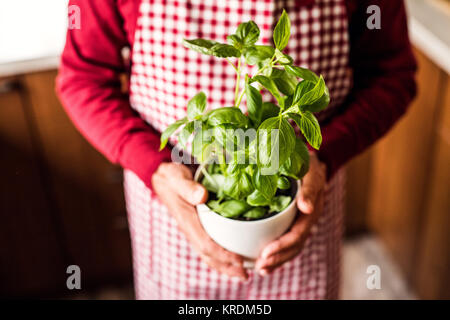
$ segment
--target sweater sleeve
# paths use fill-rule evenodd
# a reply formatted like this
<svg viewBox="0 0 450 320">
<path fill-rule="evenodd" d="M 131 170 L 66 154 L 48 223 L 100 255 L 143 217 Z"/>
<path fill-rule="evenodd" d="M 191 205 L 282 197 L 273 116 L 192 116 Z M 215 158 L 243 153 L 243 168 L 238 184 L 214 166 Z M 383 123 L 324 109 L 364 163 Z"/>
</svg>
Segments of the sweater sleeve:
<svg viewBox="0 0 450 320">
<path fill-rule="evenodd" d="M 142 120 L 130 107 L 128 95 L 122 93 L 119 74 L 125 71 L 125 66 L 121 53 L 122 48 L 128 45 L 126 33 L 123 27 L 123 21 L 119 13 L 116 0 L 93 1 L 89 0 L 71 0 L 69 5 L 77 5 L 80 9 L 81 29 L 69 29 L 67 33 L 66 44 L 62 55 L 60 68 L 56 84 L 58 93 L 63 105 L 69 116 L 86 139 L 111 161 L 133 171 L 150 187 L 152 175 L 162 161 L 170 161 L 170 152 L 167 148 L 159 153 L 159 133 Z"/>
<path fill-rule="evenodd" d="M 323 144 L 318 153 L 319 158 L 327 164 L 329 177 L 333 176 L 337 169 L 352 157 L 365 149 L 387 132 L 406 110 L 416 91 L 415 78 L 416 64 L 408 37 L 406 15 L 403 1 L 382 0 L 372 1 L 357 1 L 358 6 L 350 19 L 350 63 L 353 70 L 354 86 L 341 113 L 335 117 L 322 128 Z M 366 22 L 369 16 L 366 12 L 367 7 L 372 4 L 380 6 L 381 18 L 381 29 L 367 29 Z"/>
</svg>

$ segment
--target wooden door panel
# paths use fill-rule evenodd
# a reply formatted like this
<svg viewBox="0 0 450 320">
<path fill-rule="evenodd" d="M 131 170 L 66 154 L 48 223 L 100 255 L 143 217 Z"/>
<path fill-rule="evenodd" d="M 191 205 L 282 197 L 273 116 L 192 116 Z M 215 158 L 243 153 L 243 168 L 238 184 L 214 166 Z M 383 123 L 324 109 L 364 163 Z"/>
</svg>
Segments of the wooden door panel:
<svg viewBox="0 0 450 320">
<path fill-rule="evenodd" d="M 450 277 L 449 273 L 450 267 L 450 76 L 446 76 L 445 97 L 442 102 L 439 102 L 442 109 L 442 113 L 440 119 L 440 123 L 436 125 L 436 147 L 434 151 L 430 175 L 430 186 L 423 215 L 424 214 L 422 238 L 418 246 L 418 255 L 416 267 L 416 275 L 414 278 L 414 283 L 421 297 L 427 299 L 450 299 Z"/>
<path fill-rule="evenodd" d="M 131 280 L 131 257 L 128 231 L 126 223 L 122 223 L 126 218 L 121 177 L 121 169 L 108 163 L 106 159 L 93 149 L 79 133 L 66 115 L 55 94 L 54 87 L 56 71 L 24 75 L 24 85 L 27 89 L 34 119 L 42 143 L 43 155 L 48 167 L 55 203 L 60 215 L 72 263 L 80 266 L 86 286 L 91 286 L 108 281 Z"/>
<path fill-rule="evenodd" d="M 369 197 L 370 193 L 372 161 L 373 152 L 371 148 L 365 152 L 354 159 L 352 159 L 346 167 L 346 180 L 345 223 L 345 229 L 346 235 L 352 236 L 367 231 L 367 221 Z"/>
<path fill-rule="evenodd" d="M 410 280 L 413 275 L 414 267 L 420 235 L 428 184 L 427 183 L 431 168 L 433 132 L 436 122 L 438 109 L 438 101 L 442 91 L 440 87 L 442 71 L 421 53 L 416 51 L 419 67 L 417 78 L 419 91 L 417 97 L 412 104 L 406 116 L 395 126 L 393 130 L 376 145 L 373 152 L 369 213 L 369 226 L 379 234 Z"/>
<path fill-rule="evenodd" d="M 17 88 L 0 93 L 0 176 L 2 180 L 0 186 L 0 296 L 8 297 L 29 296 L 36 296 L 41 293 L 55 291 L 64 286 L 66 278 L 63 244 L 58 234 L 54 213 L 49 206 L 47 188 L 39 169 L 39 160 L 32 142 L 33 137 L 27 120 L 19 90 Z"/>
</svg>

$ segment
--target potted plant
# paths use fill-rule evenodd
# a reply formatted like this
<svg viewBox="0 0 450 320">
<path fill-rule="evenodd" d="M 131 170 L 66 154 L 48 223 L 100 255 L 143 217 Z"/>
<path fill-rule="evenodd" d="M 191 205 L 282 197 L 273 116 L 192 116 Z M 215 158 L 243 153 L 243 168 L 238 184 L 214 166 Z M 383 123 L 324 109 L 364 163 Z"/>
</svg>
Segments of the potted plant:
<svg viewBox="0 0 450 320">
<path fill-rule="evenodd" d="M 293 59 L 283 52 L 290 38 L 290 22 L 287 14 L 284 10 L 273 32 L 274 47 L 256 44 L 260 31 L 257 25 L 252 21 L 240 23 L 235 34 L 227 36 L 228 44 L 203 39 L 183 40 L 186 47 L 204 54 L 226 59 L 233 67 L 236 72 L 235 100 L 233 106 L 208 110 L 206 106 L 207 98 L 201 91 L 188 102 L 186 117 L 170 125 L 161 135 L 161 149 L 165 147 L 170 136 L 178 132 L 178 142 L 184 148 L 192 135 L 191 153 L 200 164 L 195 177 L 209 192 L 209 201 L 197 207 L 200 221 L 211 238 L 226 249 L 254 260 L 266 244 L 283 234 L 291 225 L 297 212 L 294 199 L 301 185 L 299 181 L 309 169 L 309 153 L 304 138 L 315 150 L 321 146 L 322 138 L 319 123 L 313 114 L 326 108 L 330 100 L 329 93 L 322 76 L 318 76 L 310 70 L 293 65 Z M 245 64 L 257 70 L 250 74 L 245 74 L 243 89 L 240 82 Z M 260 90 L 267 90 L 277 103 L 263 101 Z M 244 96 L 246 97 L 247 113 L 243 113 L 240 108 Z M 299 127 L 303 137 L 297 137 L 293 128 L 294 123 Z"/>
</svg>

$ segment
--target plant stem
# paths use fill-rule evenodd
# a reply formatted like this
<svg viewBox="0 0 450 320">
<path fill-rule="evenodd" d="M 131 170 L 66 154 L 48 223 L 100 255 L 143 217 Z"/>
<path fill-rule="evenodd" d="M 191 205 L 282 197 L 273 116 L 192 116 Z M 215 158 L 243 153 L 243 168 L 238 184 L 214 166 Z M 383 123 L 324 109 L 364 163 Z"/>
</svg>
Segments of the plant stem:
<svg viewBox="0 0 450 320">
<path fill-rule="evenodd" d="M 245 89 L 243 89 L 240 94 L 238 100 L 236 104 L 236 107 L 239 107 L 245 91 Z"/>
<path fill-rule="evenodd" d="M 276 55 L 273 55 L 270 61 L 264 66 L 257 71 L 254 76 L 256 76 L 262 73 L 262 71 L 263 71 L 269 67 L 273 67 L 276 62 L 275 60 L 274 62 L 275 56 Z"/>
<path fill-rule="evenodd" d="M 270 66 L 271 67 L 273 67 L 276 62 L 275 60 L 274 62 L 275 56 L 275 54 L 274 54 L 269 62 L 264 66 L 258 70 L 257 71 L 253 76 L 253 77 L 259 75 L 266 69 Z M 244 88 L 239 95 L 238 99 L 237 97 L 237 101 L 235 104 L 236 107 L 239 107 L 245 91 L 245 88 Z M 246 79 L 250 78 L 249 77 L 248 73 Z M 246 84 L 248 81 L 249 80 L 246 80 Z"/>
<path fill-rule="evenodd" d="M 238 97 L 239 93 L 240 86 L 240 82 L 241 64 L 241 60 L 239 57 L 238 62 L 238 66 L 236 72 L 237 72 L 236 79 L 235 96 L 235 106 L 237 106 Z"/>
<path fill-rule="evenodd" d="M 208 180 L 214 184 L 217 189 L 219 189 L 220 186 L 218 184 L 214 178 L 212 178 L 212 177 L 207 171 L 204 166 L 202 168 L 201 166 L 201 171 Z"/>
<path fill-rule="evenodd" d="M 227 62 L 231 65 L 236 72 L 238 72 L 238 70 L 234 64 L 227 58 L 225 58 Z"/>
</svg>

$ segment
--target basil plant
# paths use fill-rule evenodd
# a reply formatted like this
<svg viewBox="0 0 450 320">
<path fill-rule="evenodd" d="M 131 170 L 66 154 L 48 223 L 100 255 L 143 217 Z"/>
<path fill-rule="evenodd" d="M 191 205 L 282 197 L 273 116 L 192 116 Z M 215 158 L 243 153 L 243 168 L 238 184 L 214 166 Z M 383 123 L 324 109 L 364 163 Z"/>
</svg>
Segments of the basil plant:
<svg viewBox="0 0 450 320">
<path fill-rule="evenodd" d="M 234 105 L 211 110 L 206 109 L 207 96 L 201 91 L 188 102 L 186 117 L 173 123 L 161 135 L 161 150 L 167 144 L 169 137 L 177 132 L 179 144 L 184 148 L 192 135 L 191 153 L 200 164 L 203 175 L 202 183 L 211 195 L 207 204 L 213 211 L 227 218 L 250 220 L 265 218 L 283 210 L 291 203 L 295 188 L 295 180 L 301 179 L 308 171 L 309 163 L 309 155 L 305 140 L 316 150 L 321 146 L 322 138 L 319 123 L 313 114 L 326 108 L 330 101 L 329 93 L 322 76 L 318 76 L 310 70 L 293 65 L 293 59 L 283 52 L 290 38 L 290 19 L 284 10 L 273 32 L 274 47 L 256 44 L 260 34 L 258 26 L 252 21 L 241 23 L 235 33 L 227 37 L 228 43 L 219 43 L 215 41 L 203 39 L 184 40 L 185 46 L 202 54 L 223 58 L 232 65 L 236 73 L 236 81 Z M 267 90 L 276 102 L 264 101 L 260 91 Z M 253 66 L 254 73 L 242 75 L 245 65 Z M 247 113 L 243 113 L 240 107 L 244 95 L 246 99 Z M 296 123 L 304 137 L 297 137 L 293 127 Z M 243 75 L 244 85 L 241 89 L 241 80 Z"/>
</svg>

